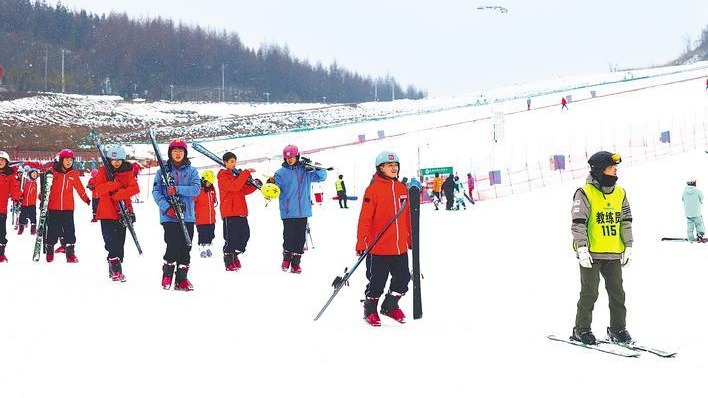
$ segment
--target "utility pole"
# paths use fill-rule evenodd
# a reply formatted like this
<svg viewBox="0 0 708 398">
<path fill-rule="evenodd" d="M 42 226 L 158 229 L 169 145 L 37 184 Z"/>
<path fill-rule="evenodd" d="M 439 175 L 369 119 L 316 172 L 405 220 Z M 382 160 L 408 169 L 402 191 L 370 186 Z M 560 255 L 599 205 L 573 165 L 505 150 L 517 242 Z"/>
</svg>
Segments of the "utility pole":
<svg viewBox="0 0 708 398">
<path fill-rule="evenodd" d="M 374 100 L 377 101 L 378 101 L 377 84 L 377 80 L 375 80 L 374 83 Z"/>
<path fill-rule="evenodd" d="M 221 70 L 222 74 L 221 79 L 222 77 L 221 99 L 221 101 L 224 101 L 225 99 L 225 64 L 222 63 Z"/>
<path fill-rule="evenodd" d="M 62 58 L 61 65 L 61 75 L 62 91 L 60 92 L 64 93 L 65 91 L 65 78 L 64 74 L 65 56 L 65 51 L 63 48 L 61 51 Z"/>
<path fill-rule="evenodd" d="M 393 102 L 395 99 L 395 94 L 394 90 L 395 86 L 393 78 L 391 78 L 391 97 Z"/>
<path fill-rule="evenodd" d="M 270 92 L 264 92 L 264 95 L 266 95 L 266 102 L 269 103 L 269 100 Z"/>
<path fill-rule="evenodd" d="M 45 49 L 45 59 L 44 78 L 44 91 L 46 92 L 48 89 L 48 49 L 49 48 Z"/>
<path fill-rule="evenodd" d="M 173 101 L 174 87 L 174 85 L 172 84 L 170 84 L 170 101 Z"/>
</svg>

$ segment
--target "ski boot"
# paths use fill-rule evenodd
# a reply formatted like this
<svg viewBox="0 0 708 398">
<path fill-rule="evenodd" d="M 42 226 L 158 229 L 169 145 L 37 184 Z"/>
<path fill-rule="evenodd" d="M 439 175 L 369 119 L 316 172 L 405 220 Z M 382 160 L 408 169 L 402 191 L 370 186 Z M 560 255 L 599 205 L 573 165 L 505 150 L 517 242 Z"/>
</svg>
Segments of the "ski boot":
<svg viewBox="0 0 708 398">
<path fill-rule="evenodd" d="M 292 255 L 291 270 L 292 273 L 300 274 L 302 270 L 300 265 L 302 254 L 298 253 L 293 253 Z"/>
<path fill-rule="evenodd" d="M 283 252 L 283 260 L 281 265 L 281 269 L 284 273 L 289 271 L 291 266 L 291 262 L 293 258 L 293 253 L 289 251 L 285 250 Z"/>
<path fill-rule="evenodd" d="M 573 328 L 573 332 L 571 336 L 570 335 L 570 340 L 575 340 L 587 345 L 593 345 L 598 344 L 595 337 L 591 330 L 577 331 L 576 328 Z"/>
<path fill-rule="evenodd" d="M 26 224 L 19 224 L 18 229 L 17 235 L 18 233 L 18 235 L 22 235 L 26 226 Z"/>
<path fill-rule="evenodd" d="M 379 297 L 367 297 L 364 301 L 364 318 L 367 323 L 372 326 L 377 327 L 381 326 L 381 321 L 379 316 L 377 312 Z"/>
<path fill-rule="evenodd" d="M 199 244 L 200 257 L 203 258 L 207 258 L 207 256 L 206 245 Z"/>
<path fill-rule="evenodd" d="M 402 324 L 406 322 L 405 316 L 403 312 L 399 307 L 398 303 L 403 294 L 394 292 L 390 292 L 386 295 L 381 307 L 380 312 L 381 314 L 389 317 Z"/>
<path fill-rule="evenodd" d="M 37 234 L 36 223 L 32 223 L 30 227 L 30 231 L 31 235 L 35 235 Z"/>
<path fill-rule="evenodd" d="M 108 259 L 109 269 L 110 276 L 113 281 L 125 282 L 126 278 L 122 272 L 122 267 L 121 260 L 116 257 Z"/>
<path fill-rule="evenodd" d="M 60 247 L 55 250 L 54 252 L 57 253 L 66 253 L 66 251 L 65 242 L 63 237 L 60 237 L 59 239 Z"/>
<path fill-rule="evenodd" d="M 6 245 L 4 244 L 0 244 L 0 263 L 7 262 L 8 262 L 8 258 L 6 257 L 5 252 Z"/>
<path fill-rule="evenodd" d="M 239 270 L 241 265 L 240 262 L 236 256 L 232 253 L 225 253 L 224 256 L 224 263 L 226 271 L 235 272 Z"/>
<path fill-rule="evenodd" d="M 65 248 L 66 250 L 66 259 L 67 263 L 78 263 L 79 260 L 75 254 L 75 245 L 73 244 L 67 244 Z"/>
<path fill-rule="evenodd" d="M 172 284 L 176 264 L 173 262 L 169 263 L 165 262 L 163 266 L 162 287 L 165 290 L 169 290 Z"/>
<path fill-rule="evenodd" d="M 189 265 L 180 264 L 177 268 L 175 275 L 175 283 L 174 290 L 187 291 L 192 291 L 195 289 L 191 283 L 187 278 L 187 274 L 189 269 Z"/>
<path fill-rule="evenodd" d="M 634 342 L 631 337 L 627 330 L 623 328 L 624 329 L 614 331 L 608 327 L 607 330 L 607 336 L 608 340 L 616 343 L 627 344 L 631 344 Z"/>
<path fill-rule="evenodd" d="M 47 245 L 49 244 L 45 245 L 46 259 L 47 263 L 49 263 L 53 262 L 54 258 L 54 250 L 53 245 Z"/>
</svg>

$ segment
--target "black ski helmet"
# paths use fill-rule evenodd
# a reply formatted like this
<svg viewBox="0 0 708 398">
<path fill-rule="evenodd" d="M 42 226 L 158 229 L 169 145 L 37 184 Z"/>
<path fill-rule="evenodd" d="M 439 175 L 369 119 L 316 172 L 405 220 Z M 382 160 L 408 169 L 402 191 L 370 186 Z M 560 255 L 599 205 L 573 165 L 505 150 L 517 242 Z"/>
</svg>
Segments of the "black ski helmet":
<svg viewBox="0 0 708 398">
<path fill-rule="evenodd" d="M 591 169 L 591 173 L 594 177 L 599 178 L 602 174 L 605 168 L 609 166 L 614 165 L 621 163 L 621 158 L 619 154 L 615 154 L 605 151 L 599 151 L 591 156 L 588 160 L 588 164 L 590 165 Z"/>
</svg>

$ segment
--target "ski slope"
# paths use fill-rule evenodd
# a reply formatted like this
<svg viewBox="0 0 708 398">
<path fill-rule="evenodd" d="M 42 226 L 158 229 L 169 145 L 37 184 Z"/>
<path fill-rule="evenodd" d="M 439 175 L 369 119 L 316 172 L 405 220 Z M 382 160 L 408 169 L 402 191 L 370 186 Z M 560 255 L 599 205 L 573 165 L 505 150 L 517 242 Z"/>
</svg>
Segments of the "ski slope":
<svg viewBox="0 0 708 398">
<path fill-rule="evenodd" d="M 153 175 L 140 176 L 142 204 L 136 204 L 137 232 L 145 252 L 140 258 L 128 237 L 124 269 L 128 282 L 121 284 L 109 280 L 99 225 L 90 222 L 90 208 L 77 200 L 76 211 L 78 264 L 66 264 L 61 254 L 53 263 L 31 263 L 31 236 L 14 234 L 8 222 L 8 262 L 0 267 L 0 397 L 170 397 L 377 396 L 578 396 L 700 396 L 704 391 L 708 357 L 705 281 L 708 277 L 705 261 L 707 245 L 659 242 L 662 236 L 683 236 L 685 227 L 680 194 L 687 179 L 697 179 L 699 188 L 708 194 L 708 155 L 704 151 L 708 102 L 704 72 L 686 81 L 568 104 L 571 110 L 560 112 L 560 106 L 515 113 L 526 102 L 504 103 L 506 134 L 501 144 L 490 141 L 490 121 L 470 121 L 490 116 L 492 109 L 458 110 L 298 134 L 204 143 L 213 151 L 233 150 L 241 159 L 269 158 L 245 164 L 268 176 L 279 167 L 278 153 L 287 143 L 294 143 L 316 160 L 336 167 L 325 184 L 325 204 L 315 207 L 311 225 L 314 246 L 304 254 L 301 275 L 280 272 L 282 229 L 276 202 L 266 206 L 257 192 L 248 197 L 251 238 L 238 273 L 225 273 L 220 257 L 201 260 L 195 248 L 189 276 L 196 290 L 189 293 L 162 290 L 159 283 L 164 245 L 156 207 L 149 194 Z M 431 205 L 422 205 L 421 218 L 423 319 L 412 321 L 411 296 L 403 297 L 402 308 L 411 319 L 403 326 L 385 318 L 380 329 L 364 324 L 360 301 L 366 283 L 363 268 L 358 270 L 319 321 L 311 321 L 331 292 L 332 279 L 355 261 L 354 246 L 360 202 L 352 200 L 344 211 L 331 199 L 337 174 L 342 173 L 351 194 L 361 195 L 372 173 L 374 155 L 385 148 L 397 151 L 402 161 L 402 175 L 413 176 L 417 167 L 452 166 L 463 176 L 469 169 L 482 174 L 491 168 L 546 162 L 550 154 L 564 153 L 581 169 L 585 152 L 599 149 L 618 150 L 625 160 L 619 170 L 619 183 L 627 189 L 634 217 L 634 260 L 624 274 L 630 333 L 643 344 L 680 351 L 676 358 L 664 359 L 645 354 L 636 359 L 620 358 L 549 341 L 545 334 L 570 335 L 580 283 L 578 266 L 573 254 L 570 227 L 571 200 L 575 189 L 584 183 L 586 172 L 570 172 L 524 191 L 478 202 L 463 212 L 434 211 Z M 606 295 L 602 289 L 594 314 L 593 332 L 601 336 L 609 320 Z M 654 145 L 660 131 L 670 129 L 678 137 L 671 150 Z M 386 130 L 388 137 L 352 145 L 355 135 L 381 130 Z M 210 161 L 190 149 L 194 164 L 204 170 Z M 217 222 L 216 252 L 223 243 Z M 645 137 L 647 145 L 628 144 Z M 561 101 L 557 94 L 548 103 Z"/>
</svg>

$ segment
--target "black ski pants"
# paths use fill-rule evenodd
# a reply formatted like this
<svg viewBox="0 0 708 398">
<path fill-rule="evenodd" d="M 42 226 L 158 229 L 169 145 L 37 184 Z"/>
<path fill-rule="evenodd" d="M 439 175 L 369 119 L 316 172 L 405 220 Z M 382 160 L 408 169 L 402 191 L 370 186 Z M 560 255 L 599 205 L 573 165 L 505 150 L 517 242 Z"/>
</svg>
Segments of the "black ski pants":
<svg viewBox="0 0 708 398">
<path fill-rule="evenodd" d="M 608 301 L 610 313 L 610 327 L 614 330 L 620 330 L 625 328 L 626 320 L 625 293 L 623 287 L 622 268 L 619 259 L 613 260 L 609 260 L 595 259 L 591 268 L 586 268 L 579 265 L 580 271 L 581 287 L 580 296 L 577 304 L 577 308 L 575 324 L 576 330 L 580 331 L 591 330 L 592 314 L 594 307 L 599 295 L 600 276 L 604 277 L 605 285 L 608 296 Z"/>
<path fill-rule="evenodd" d="M 123 262 L 124 256 L 124 248 L 126 236 L 126 227 L 118 220 L 101 220 L 101 228 L 106 250 L 108 252 L 107 259 L 114 258 L 119 258 L 121 262 Z"/>
<path fill-rule="evenodd" d="M 365 293 L 366 297 L 378 298 L 383 294 L 389 273 L 391 276 L 391 280 L 389 288 L 390 291 L 399 293 L 402 295 L 408 291 L 408 287 L 411 277 L 408 265 L 408 253 L 398 255 L 378 255 L 368 254 L 366 260 L 366 276 L 369 282 L 366 287 Z"/>
<path fill-rule="evenodd" d="M 337 191 L 338 199 L 339 204 L 340 208 L 346 208 L 347 206 L 347 195 L 345 191 Z"/>
<path fill-rule="evenodd" d="M 303 254 L 306 235 L 307 224 L 308 218 L 288 218 L 286 219 L 282 219 L 284 227 L 283 232 L 283 250 L 294 253 Z"/>
<path fill-rule="evenodd" d="M 63 237 L 65 244 L 75 244 L 76 242 L 74 219 L 74 210 L 47 210 L 47 232 L 46 245 L 53 247 L 57 242 L 60 236 Z"/>
<path fill-rule="evenodd" d="M 250 228 L 248 222 L 247 217 L 231 216 L 233 217 L 227 217 L 223 219 L 223 234 L 225 243 L 223 249 L 223 254 L 234 253 L 241 253 L 245 252 L 247 244 L 250 238 Z"/>
<path fill-rule="evenodd" d="M 198 236 L 198 245 L 210 245 L 215 237 L 215 224 L 202 224 L 200 225 L 196 225 Z"/>
<path fill-rule="evenodd" d="M 164 240 L 166 244 L 166 250 L 163 259 L 168 263 L 177 263 L 177 265 L 189 265 L 191 260 L 190 255 L 191 246 L 188 246 L 179 222 L 166 222 L 162 224 L 164 231 Z M 184 222 L 191 242 L 194 234 L 194 222 Z"/>
<path fill-rule="evenodd" d="M 36 219 L 36 206 L 22 206 L 20 212 L 19 220 L 19 224 L 25 224 L 26 226 L 26 222 L 29 218 L 30 223 L 32 224 L 36 224 L 37 220 Z"/>
<path fill-rule="evenodd" d="M 0 244 L 5 245 L 9 242 L 7 240 L 6 237 L 6 233 L 7 214 L 0 214 Z"/>
</svg>

